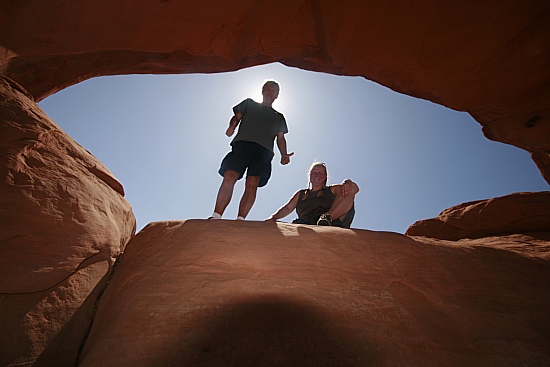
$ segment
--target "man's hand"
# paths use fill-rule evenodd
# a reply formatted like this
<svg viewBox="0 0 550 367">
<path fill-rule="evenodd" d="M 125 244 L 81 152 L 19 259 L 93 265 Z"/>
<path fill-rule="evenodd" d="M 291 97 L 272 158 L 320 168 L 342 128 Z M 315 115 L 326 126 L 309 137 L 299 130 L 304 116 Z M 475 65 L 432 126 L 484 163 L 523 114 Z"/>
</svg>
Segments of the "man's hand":
<svg viewBox="0 0 550 367">
<path fill-rule="evenodd" d="M 226 131 L 225 134 L 229 137 L 230 137 L 234 134 L 235 130 L 235 127 L 231 126 L 229 126 Z"/>
<path fill-rule="evenodd" d="M 229 124 L 229 126 L 226 131 L 225 134 L 229 137 L 233 135 L 238 125 L 242 119 L 242 113 L 238 112 L 236 112 L 234 116 L 231 117 Z"/>
<path fill-rule="evenodd" d="M 292 152 L 285 155 L 281 156 L 281 161 L 279 162 L 283 165 L 288 165 L 286 164 L 290 163 L 290 158 L 293 154 L 294 156 L 294 152 Z"/>
</svg>

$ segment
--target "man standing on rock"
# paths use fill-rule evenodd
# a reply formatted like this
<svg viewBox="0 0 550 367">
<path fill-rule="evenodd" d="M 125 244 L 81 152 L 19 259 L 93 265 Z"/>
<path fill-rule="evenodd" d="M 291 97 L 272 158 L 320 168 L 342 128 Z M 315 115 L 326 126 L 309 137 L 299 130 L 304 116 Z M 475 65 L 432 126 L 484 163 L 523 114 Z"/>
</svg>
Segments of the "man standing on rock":
<svg viewBox="0 0 550 367">
<path fill-rule="evenodd" d="M 285 165 L 290 163 L 290 157 L 295 153 L 287 153 L 287 145 L 285 135 L 288 131 L 284 115 L 272 108 L 272 104 L 279 95 L 280 87 L 276 81 L 271 80 L 264 83 L 262 90 L 263 102 L 258 103 L 249 98 L 244 100 L 233 108 L 234 115 L 230 120 L 226 135 L 229 137 L 233 135 L 240 122 L 237 134 L 231 143 L 232 151 L 228 153 L 222 161 L 219 173 L 224 177 L 218 192 L 214 212 L 210 219 L 221 219 L 224 212 L 231 200 L 235 183 L 247 172 L 244 192 L 240 202 L 237 219 L 244 220 L 250 211 L 256 199 L 257 188 L 265 186 L 270 178 L 272 166 L 271 162 L 274 156 L 273 148 L 275 138 L 281 155 L 280 164 Z"/>
</svg>

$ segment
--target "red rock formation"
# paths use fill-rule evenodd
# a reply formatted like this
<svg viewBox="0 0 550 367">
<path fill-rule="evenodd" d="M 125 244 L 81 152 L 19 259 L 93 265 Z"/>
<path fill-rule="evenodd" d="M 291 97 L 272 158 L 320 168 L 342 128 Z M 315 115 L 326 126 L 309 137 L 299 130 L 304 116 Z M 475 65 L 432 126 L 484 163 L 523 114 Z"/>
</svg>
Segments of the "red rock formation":
<svg viewBox="0 0 550 367">
<path fill-rule="evenodd" d="M 92 329 L 82 352 L 79 366 L 362 366 L 546 366 L 550 361 L 550 297 L 549 278 L 550 242 L 523 235 L 455 242 L 414 240 L 399 234 L 278 223 L 192 220 L 183 222 L 161 222 L 150 224 L 131 240 L 99 305 Z"/>
<path fill-rule="evenodd" d="M 59 362 L 49 365 L 66 366 L 74 362 L 80 345 L 89 325 L 97 297 L 105 286 L 115 259 L 135 232 L 135 219 L 128 202 L 124 199 L 122 186 L 102 164 L 55 125 L 19 86 L 8 80 L 0 78 L 0 209 L 0 248 L 2 252 L 0 259 L 0 365 L 46 365 L 40 360 L 55 358 Z"/>
<path fill-rule="evenodd" d="M 334 74 L 363 76 L 395 90 L 470 113 L 482 126 L 487 137 L 529 150 L 545 178 L 550 182 L 549 64 L 550 4 L 547 0 L 529 0 L 497 3 L 468 0 L 459 2 L 337 2 L 325 0 L 273 2 L 257 1 L 178 2 L 165 0 L 95 1 L 6 0 L 0 3 L 0 215 L 0 366 L 73 366 L 93 316 L 94 307 L 109 278 L 115 260 L 133 234 L 135 221 L 121 185 L 106 168 L 64 133 L 33 103 L 63 88 L 95 76 L 136 73 L 222 72 L 270 62 Z M 100 306 L 94 326 L 80 358 L 82 366 L 146 364 L 160 365 L 177 361 L 218 365 L 257 363 L 297 365 L 320 364 L 335 365 L 410 366 L 549 365 L 548 241 L 520 235 L 453 242 L 385 233 L 263 223 L 187 222 L 153 224 L 135 238 Z M 453 226 L 475 233 L 493 233 L 494 226 L 475 223 L 484 213 L 460 215 L 461 227 L 453 217 Z M 497 206 L 503 212 L 512 213 L 509 206 Z"/>
<path fill-rule="evenodd" d="M 465 203 L 446 209 L 436 218 L 422 220 L 415 223 L 407 229 L 406 234 L 412 236 L 422 236 L 454 241 L 465 238 L 478 238 L 517 233 L 525 233 L 541 231 L 550 231 L 550 192 L 540 192 L 536 193 L 518 193 L 491 199 Z"/>
<path fill-rule="evenodd" d="M 271 62 L 279 62 L 293 67 L 342 75 L 362 76 L 397 91 L 470 113 L 484 128 L 487 137 L 523 148 L 530 152 L 546 180 L 550 183 L 550 42 L 550 3 L 546 0 L 521 0 L 502 2 L 486 2 L 474 0 L 447 3 L 431 0 L 420 2 L 336 2 L 328 0 L 302 0 L 279 2 L 237 0 L 229 1 L 175 1 L 139 0 L 114 2 L 109 0 L 77 1 L 62 3 L 45 0 L 8 1 L 0 5 L 0 72 L 18 82 L 38 100 L 70 85 L 95 76 L 136 73 L 160 73 L 223 72 Z"/>
</svg>

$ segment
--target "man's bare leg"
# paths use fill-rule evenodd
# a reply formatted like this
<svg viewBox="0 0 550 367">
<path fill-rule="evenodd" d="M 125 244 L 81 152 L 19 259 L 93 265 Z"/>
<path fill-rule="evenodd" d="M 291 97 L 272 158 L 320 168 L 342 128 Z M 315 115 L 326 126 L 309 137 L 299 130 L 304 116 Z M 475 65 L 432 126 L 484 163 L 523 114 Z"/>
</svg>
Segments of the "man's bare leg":
<svg viewBox="0 0 550 367">
<path fill-rule="evenodd" d="M 218 192 L 214 212 L 219 214 L 221 216 L 230 202 L 232 197 L 234 187 L 239 177 L 239 173 L 235 171 L 231 170 L 226 170 L 224 174 L 223 180 Z"/>
<path fill-rule="evenodd" d="M 240 202 L 238 216 L 244 218 L 248 215 L 255 201 L 258 187 L 260 180 L 260 176 L 249 176 L 246 178 L 245 189 L 243 195 Z"/>
</svg>

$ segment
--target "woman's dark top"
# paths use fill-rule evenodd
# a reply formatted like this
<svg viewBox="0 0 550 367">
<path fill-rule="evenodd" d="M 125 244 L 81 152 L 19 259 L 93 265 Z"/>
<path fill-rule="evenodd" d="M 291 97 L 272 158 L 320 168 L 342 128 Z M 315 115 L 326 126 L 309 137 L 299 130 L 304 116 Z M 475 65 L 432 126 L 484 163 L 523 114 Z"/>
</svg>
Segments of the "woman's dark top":
<svg viewBox="0 0 550 367">
<path fill-rule="evenodd" d="M 298 215 L 298 219 L 294 220 L 293 223 L 308 224 L 315 225 L 321 215 L 329 211 L 336 197 L 329 186 L 322 189 L 314 191 L 307 189 L 300 190 L 299 199 L 296 207 L 296 211 Z M 349 228 L 353 219 L 355 211 L 353 206 L 342 221 L 337 218 L 333 218 L 332 225 L 347 228 Z"/>
</svg>

